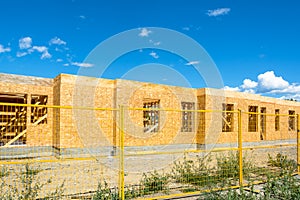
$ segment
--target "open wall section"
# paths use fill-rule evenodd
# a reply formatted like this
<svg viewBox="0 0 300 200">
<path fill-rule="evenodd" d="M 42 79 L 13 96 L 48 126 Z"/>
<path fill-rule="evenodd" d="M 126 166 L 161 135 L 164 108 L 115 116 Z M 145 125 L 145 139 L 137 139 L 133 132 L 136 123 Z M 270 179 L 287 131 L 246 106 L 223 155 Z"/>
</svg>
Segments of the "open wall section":
<svg viewBox="0 0 300 200">
<path fill-rule="evenodd" d="M 51 109 L 45 107 L 49 105 L 53 105 L 53 92 L 52 79 L 5 74 L 0 74 L 0 147 L 14 147 L 25 146 L 29 147 L 38 146 L 53 146 L 52 139 L 52 124 L 53 114 Z"/>
</svg>

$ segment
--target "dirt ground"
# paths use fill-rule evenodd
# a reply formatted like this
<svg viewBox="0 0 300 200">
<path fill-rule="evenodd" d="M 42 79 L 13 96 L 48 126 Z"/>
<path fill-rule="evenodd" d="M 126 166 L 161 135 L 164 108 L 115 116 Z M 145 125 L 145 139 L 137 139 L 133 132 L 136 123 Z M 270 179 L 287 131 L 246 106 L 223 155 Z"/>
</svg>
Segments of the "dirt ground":
<svg viewBox="0 0 300 200">
<path fill-rule="evenodd" d="M 34 181 L 41 183 L 46 183 L 39 196 L 43 196 L 52 192 L 61 185 L 63 184 L 65 199 L 71 198 L 67 195 L 85 194 L 96 191 L 99 183 L 107 182 L 109 187 L 118 187 L 119 181 L 119 158 L 116 156 L 107 156 L 109 157 L 94 158 L 96 157 L 77 159 L 58 159 L 54 157 L 41 158 L 34 160 L 15 160 L 22 163 L 18 164 L 4 164 L 8 161 L 1 161 L 0 168 L 3 167 L 7 169 L 10 174 L 1 178 L 6 184 L 15 185 L 20 188 L 22 184 L 18 180 L 21 175 L 20 171 L 24 171 L 24 164 L 29 163 L 30 168 L 39 170 Z M 186 154 L 180 153 L 174 154 L 142 155 L 133 155 L 124 157 L 125 181 L 125 185 L 138 184 L 144 172 L 145 173 L 153 172 L 155 170 L 161 173 L 169 173 L 174 161 L 182 160 L 184 155 L 194 160 L 198 156 L 202 157 L 207 156 L 211 156 L 213 166 L 216 162 L 216 157 L 221 154 L 224 155 L 228 154 L 228 150 L 227 152 L 192 153 Z M 269 148 L 244 150 L 242 154 L 256 166 L 261 167 L 267 167 L 268 155 L 269 153 L 273 158 L 279 153 L 286 155 L 290 158 L 296 160 L 296 147 L 283 147 L 274 149 Z M 171 193 L 178 193 L 178 191 L 171 191 Z M 49 179 L 52 181 L 48 183 Z M 193 196 L 191 199 L 195 199 Z"/>
</svg>

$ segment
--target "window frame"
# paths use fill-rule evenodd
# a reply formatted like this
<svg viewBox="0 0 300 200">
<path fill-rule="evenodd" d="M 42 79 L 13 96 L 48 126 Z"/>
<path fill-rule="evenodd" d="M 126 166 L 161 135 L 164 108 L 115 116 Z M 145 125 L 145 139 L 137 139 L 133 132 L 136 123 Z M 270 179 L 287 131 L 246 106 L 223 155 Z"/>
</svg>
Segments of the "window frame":
<svg viewBox="0 0 300 200">
<path fill-rule="evenodd" d="M 249 114 L 248 115 L 248 132 L 258 132 L 258 106 L 249 106 L 248 109 Z"/>
<path fill-rule="evenodd" d="M 181 116 L 181 132 L 193 132 L 194 130 L 194 120 L 195 116 L 193 111 L 183 111 L 186 110 L 194 110 L 195 108 L 195 103 L 193 102 L 181 102 L 181 111 L 182 109 Z"/>
<path fill-rule="evenodd" d="M 288 113 L 289 114 L 288 119 L 288 130 L 291 131 L 295 131 L 296 129 L 296 121 L 295 114 L 295 110 L 289 110 Z"/>
<path fill-rule="evenodd" d="M 234 130 L 234 113 L 230 111 L 234 111 L 234 104 L 222 104 L 222 132 L 233 132 Z M 231 112 L 226 112 L 229 111 Z M 228 109 L 229 108 L 231 109 Z"/>
<path fill-rule="evenodd" d="M 274 123 L 276 124 L 274 124 L 275 128 L 274 126 L 275 130 L 276 131 L 280 131 L 280 109 L 275 109 L 275 119 Z"/>
<path fill-rule="evenodd" d="M 144 99 L 143 104 L 143 109 L 144 107 L 143 114 L 143 121 L 144 133 L 155 133 L 159 131 L 160 125 L 160 110 L 159 112 L 160 104 L 160 100 L 154 99 Z"/>
</svg>

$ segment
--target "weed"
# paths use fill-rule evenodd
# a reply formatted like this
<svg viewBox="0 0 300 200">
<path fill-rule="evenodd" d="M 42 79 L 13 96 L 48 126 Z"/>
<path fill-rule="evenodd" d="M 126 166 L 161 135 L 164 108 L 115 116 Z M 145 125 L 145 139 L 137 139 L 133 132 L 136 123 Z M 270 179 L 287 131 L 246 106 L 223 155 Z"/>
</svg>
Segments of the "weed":
<svg viewBox="0 0 300 200">
<path fill-rule="evenodd" d="M 285 169 L 287 168 L 288 170 L 283 170 L 280 176 L 270 176 L 269 175 L 268 180 L 263 189 L 264 191 L 264 199 L 300 199 L 300 187 L 299 179 L 291 175 L 291 171 L 289 171 L 290 168 L 292 168 L 290 165 L 290 167 L 286 165 L 284 167 Z M 293 165 L 295 164 L 290 163 Z"/>
<path fill-rule="evenodd" d="M 270 166 L 277 167 L 285 171 L 287 171 L 291 173 L 295 171 L 297 168 L 297 162 L 292 159 L 288 159 L 286 155 L 283 155 L 279 153 L 276 156 L 276 158 L 273 158 L 269 153 L 268 156 L 268 165 Z"/>
<path fill-rule="evenodd" d="M 7 168 L 6 167 L 2 167 L 0 171 L 0 178 L 5 177 L 9 175 L 9 172 Z"/>
<path fill-rule="evenodd" d="M 239 160 L 239 156 L 238 152 L 236 153 L 230 152 L 228 156 L 220 155 L 222 156 L 217 156 L 217 168 L 216 173 L 218 177 L 218 179 L 224 182 L 232 180 L 235 182 L 238 180 L 239 176 L 240 169 Z M 243 168 L 243 175 L 249 179 L 250 179 L 250 174 L 256 172 L 258 168 L 253 165 L 251 161 L 247 156 L 243 156 L 242 160 Z"/>
<path fill-rule="evenodd" d="M 171 177 L 177 182 L 183 183 L 187 183 L 199 186 L 203 186 L 214 182 L 214 178 L 216 178 L 212 175 L 213 168 L 210 168 L 207 163 L 211 161 L 210 157 L 203 157 L 197 156 L 197 160 L 188 160 L 185 155 L 182 162 L 174 162 L 174 165 L 171 172 Z"/>
<path fill-rule="evenodd" d="M 159 174 L 156 170 L 152 173 L 146 174 L 144 173 L 139 185 L 131 185 L 125 186 L 124 191 L 125 195 L 125 199 L 130 199 L 154 193 L 161 192 L 166 192 L 167 190 L 167 184 L 169 180 L 168 176 L 163 174 Z M 97 190 L 95 194 L 92 198 L 94 200 L 115 200 L 119 199 L 119 193 L 118 188 L 110 188 L 107 182 L 105 180 L 103 185 L 101 182 L 99 182 Z"/>
<path fill-rule="evenodd" d="M 37 199 L 42 191 L 44 186 L 52 182 L 50 178 L 46 182 L 42 183 L 37 178 L 37 174 L 41 172 L 42 171 L 39 167 L 37 168 L 32 168 L 29 164 L 25 164 L 25 170 L 19 174 L 16 174 L 16 178 L 14 179 L 12 184 L 7 184 L 3 178 L 2 177 L 1 190 L 0 199 L 5 199 L 10 200 L 15 199 L 26 200 Z M 55 199 L 63 194 L 64 188 L 63 190 L 64 184 L 60 185 L 55 191 L 49 194 L 43 199 Z"/>
<path fill-rule="evenodd" d="M 140 183 L 142 187 L 141 193 L 144 195 L 145 195 L 161 191 L 166 192 L 168 188 L 167 189 L 167 184 L 169 180 L 169 176 L 168 175 L 160 174 L 156 171 L 152 172 L 154 173 L 146 174 L 144 172 L 142 180 L 141 179 Z"/>
<path fill-rule="evenodd" d="M 65 183 L 64 181 L 61 185 L 56 188 L 54 192 L 51 192 L 46 195 L 48 196 L 43 199 L 58 199 L 62 197 L 64 193 L 65 189 Z"/>
<path fill-rule="evenodd" d="M 98 187 L 96 192 L 94 196 L 93 195 L 92 200 L 115 200 L 119 199 L 118 194 L 118 192 L 109 187 L 107 182 L 105 180 L 103 185 L 100 181 L 98 184 Z"/>
<path fill-rule="evenodd" d="M 272 176 L 268 176 L 268 179 L 265 184 L 261 186 L 260 194 L 255 193 L 252 186 L 250 191 L 244 191 L 243 188 L 237 189 L 236 190 L 232 189 L 225 191 L 215 191 L 211 190 L 211 192 L 203 195 L 198 199 L 217 199 L 221 200 L 234 199 L 254 199 L 263 200 L 284 199 L 291 200 L 296 199 L 300 199 L 300 186 L 299 179 L 291 175 L 290 170 L 283 170 L 283 171 L 280 177 L 274 175 Z M 269 156 L 269 165 L 286 169 L 290 169 L 295 167 L 293 162 L 285 157 L 281 155 L 277 155 L 275 160 Z"/>
</svg>

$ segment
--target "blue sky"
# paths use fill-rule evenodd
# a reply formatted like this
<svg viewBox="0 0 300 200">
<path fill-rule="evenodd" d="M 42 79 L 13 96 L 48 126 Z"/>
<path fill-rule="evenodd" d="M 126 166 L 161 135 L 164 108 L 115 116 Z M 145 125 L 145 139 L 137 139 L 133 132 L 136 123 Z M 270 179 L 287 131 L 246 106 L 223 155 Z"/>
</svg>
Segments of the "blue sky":
<svg viewBox="0 0 300 200">
<path fill-rule="evenodd" d="M 300 2 L 293 0 L 242 0 L 238 1 L 216 0 L 155 0 L 149 1 L 127 0 L 112 0 L 108 1 L 92 0 L 1 0 L 0 5 L 0 73 L 8 73 L 46 77 L 54 77 L 61 73 L 78 74 L 79 68 L 93 68 L 97 64 L 85 62 L 88 55 L 100 43 L 115 35 L 128 30 L 136 29 L 145 35 L 136 34 L 153 42 L 153 48 L 137 50 L 119 57 L 101 77 L 110 78 L 127 78 L 141 80 L 146 77 L 142 77 L 143 72 L 153 78 L 154 82 L 176 85 L 181 85 L 177 78 L 170 79 L 170 75 L 176 77 L 176 73 L 168 73 L 168 68 L 173 69 L 187 79 L 191 87 L 207 87 L 205 80 L 195 72 L 192 64 L 196 65 L 202 60 L 186 60 L 178 55 L 155 48 L 155 45 L 159 46 L 161 41 L 151 41 L 151 27 L 158 27 L 170 29 L 182 33 L 196 41 L 204 48 L 216 65 L 219 71 L 226 89 L 254 93 L 283 98 L 292 98 L 300 100 L 300 37 Z M 123 77 L 122 73 L 141 65 L 154 63 L 166 66 L 164 70 L 159 71 L 159 75 L 151 74 L 156 68 L 147 67 L 137 70 L 138 77 L 131 74 Z M 168 78 L 163 77 L 168 74 Z"/>
</svg>

